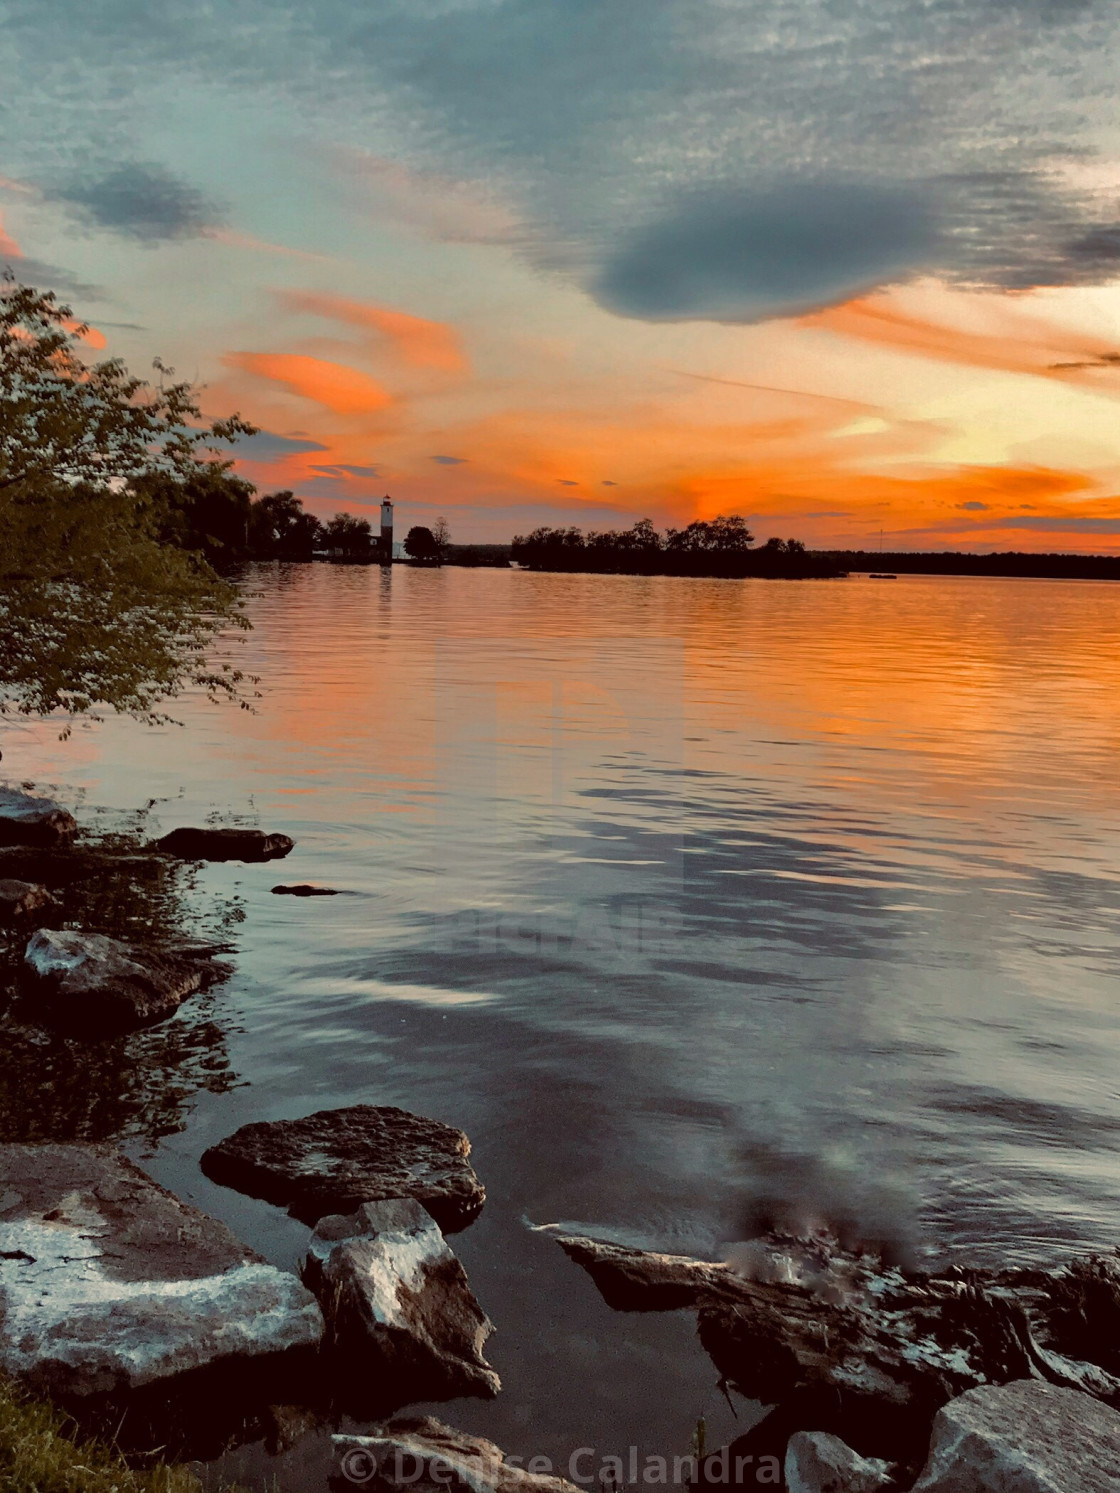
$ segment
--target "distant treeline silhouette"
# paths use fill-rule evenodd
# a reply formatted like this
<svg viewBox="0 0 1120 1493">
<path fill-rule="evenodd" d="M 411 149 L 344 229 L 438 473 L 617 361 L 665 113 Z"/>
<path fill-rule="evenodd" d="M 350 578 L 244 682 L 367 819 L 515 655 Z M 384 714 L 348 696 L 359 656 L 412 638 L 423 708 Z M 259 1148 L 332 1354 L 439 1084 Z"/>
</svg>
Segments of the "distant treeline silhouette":
<svg viewBox="0 0 1120 1493">
<path fill-rule="evenodd" d="M 835 551 L 816 553 L 816 557 L 833 563 L 842 570 L 850 572 L 878 572 L 1023 577 L 1063 579 L 1095 579 L 1120 580 L 1120 556 L 1056 553 L 996 552 L 985 554 L 957 552 L 908 552 Z"/>
<path fill-rule="evenodd" d="M 732 515 L 690 523 L 687 527 L 659 532 L 647 517 L 628 530 L 583 531 L 576 527 L 561 528 L 541 527 L 526 535 L 513 538 L 511 558 L 524 568 L 535 570 L 712 577 L 826 578 L 843 573 L 829 557 L 810 555 L 799 540 L 772 539 L 757 547 L 743 517 Z"/>
</svg>

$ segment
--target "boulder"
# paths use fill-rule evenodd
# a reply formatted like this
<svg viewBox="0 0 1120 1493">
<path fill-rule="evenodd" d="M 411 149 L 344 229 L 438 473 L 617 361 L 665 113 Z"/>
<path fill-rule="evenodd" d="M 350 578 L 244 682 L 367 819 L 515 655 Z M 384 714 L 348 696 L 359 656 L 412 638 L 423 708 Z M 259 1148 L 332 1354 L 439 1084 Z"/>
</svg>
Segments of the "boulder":
<svg viewBox="0 0 1120 1493">
<path fill-rule="evenodd" d="M 36 883 L 9 878 L 0 878 L 0 925 L 25 924 L 37 914 L 58 905 L 46 887 Z"/>
<path fill-rule="evenodd" d="M 337 889 L 321 887 L 305 884 L 281 885 L 274 886 L 271 890 L 274 895 L 283 895 L 299 897 L 329 897 L 341 894 Z"/>
<path fill-rule="evenodd" d="M 492 1398 L 500 1391 L 500 1380 L 483 1356 L 483 1345 L 494 1328 L 472 1294 L 463 1266 L 449 1248 L 432 1216 L 412 1197 L 366 1203 L 351 1217 L 332 1215 L 319 1221 L 309 1248 L 303 1279 L 318 1296 L 335 1345 L 351 1368 L 347 1382 L 370 1380 L 360 1385 L 377 1403 L 395 1405 L 468 1396 Z"/>
<path fill-rule="evenodd" d="M 1120 1257 L 1082 1259 L 1053 1270 L 992 1271 L 954 1267 L 940 1273 L 904 1272 L 875 1255 L 852 1253 L 825 1233 L 804 1239 L 772 1234 L 737 1248 L 733 1262 L 715 1263 L 653 1253 L 549 1228 L 569 1256 L 587 1269 L 609 1304 L 622 1310 L 697 1308 L 700 1341 L 729 1387 L 781 1410 L 768 1431 L 771 1438 L 804 1430 L 832 1431 L 861 1454 L 916 1467 L 940 1407 L 975 1387 L 1036 1377 L 1120 1406 Z"/>
<path fill-rule="evenodd" d="M 72 842 L 77 830 L 76 821 L 70 813 L 52 800 L 7 787 L 0 787 L 0 845 L 21 845 L 43 847 L 68 847 Z"/>
<path fill-rule="evenodd" d="M 205 828 L 181 827 L 155 841 L 155 848 L 164 853 L 191 860 L 262 862 L 287 856 L 295 842 L 284 834 L 264 832 L 258 829 L 231 827 Z"/>
<path fill-rule="evenodd" d="M 1120 1486 L 1120 1414 L 1083 1393 L 1028 1379 L 1003 1386 L 986 1386 L 969 1391 L 943 1408 L 935 1420 L 929 1458 L 912 1493 L 1114 1493 Z"/>
<path fill-rule="evenodd" d="M 445 1233 L 465 1228 L 480 1213 L 486 1194 L 469 1161 L 470 1142 L 464 1133 L 445 1124 L 389 1106 L 360 1105 L 315 1113 L 302 1119 L 250 1123 L 204 1153 L 201 1167 L 212 1180 L 287 1208 L 296 1217 L 312 1226 L 327 1214 L 350 1214 L 367 1201 L 409 1197 L 420 1201 Z"/>
<path fill-rule="evenodd" d="M 225 1225 L 184 1204 L 109 1147 L 50 1145 L 0 1145 L 0 1370 L 40 1391 L 68 1398 L 119 1394 L 223 1364 L 258 1365 L 294 1351 L 314 1349 L 323 1334 L 323 1319 L 313 1296 L 294 1276 L 269 1265 L 242 1245 Z"/>
<path fill-rule="evenodd" d="M 213 962 L 158 955 L 107 936 L 76 931 L 40 930 L 33 935 L 25 950 L 22 985 L 27 1004 L 41 1007 L 50 1022 L 63 1030 L 80 1034 L 113 1033 L 148 1025 L 173 1015 L 183 1000 L 213 978 L 220 968 Z"/>
<path fill-rule="evenodd" d="M 445 1493 L 449 1487 L 468 1493 L 578 1493 L 575 1484 L 546 1471 L 530 1471 L 507 1461 L 501 1449 L 492 1442 L 460 1432 L 431 1417 L 397 1417 L 386 1424 L 378 1435 L 332 1435 L 339 1475 L 334 1484 L 340 1488 L 367 1485 L 413 1490 L 417 1493 Z M 547 1458 L 529 1460 L 529 1469 L 538 1461 L 548 1463 Z"/>
<path fill-rule="evenodd" d="M 788 1493 L 879 1493 L 895 1486 L 889 1464 L 882 1460 L 863 1458 L 836 1436 L 820 1432 L 798 1432 L 790 1438 L 786 1454 L 784 1472 Z"/>
</svg>

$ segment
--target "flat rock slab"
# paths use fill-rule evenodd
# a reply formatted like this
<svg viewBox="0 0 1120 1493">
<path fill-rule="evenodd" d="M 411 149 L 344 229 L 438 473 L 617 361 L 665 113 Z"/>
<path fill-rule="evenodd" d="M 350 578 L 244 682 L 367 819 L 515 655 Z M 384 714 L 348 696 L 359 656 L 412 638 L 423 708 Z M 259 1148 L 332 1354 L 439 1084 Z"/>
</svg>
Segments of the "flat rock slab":
<svg viewBox="0 0 1120 1493">
<path fill-rule="evenodd" d="M 397 1417 L 387 1423 L 378 1435 L 338 1435 L 332 1436 L 339 1476 L 332 1481 L 335 1487 L 378 1486 L 385 1488 L 410 1488 L 419 1493 L 445 1493 L 449 1487 L 468 1493 L 577 1493 L 576 1485 L 553 1473 L 530 1471 L 506 1462 L 504 1453 L 495 1443 L 453 1429 L 431 1417 Z"/>
<path fill-rule="evenodd" d="M 21 845 L 45 847 L 65 847 L 71 844 L 77 831 L 76 821 L 70 813 L 52 800 L 8 787 L 0 787 L 0 845 Z"/>
<path fill-rule="evenodd" d="M 203 1154 L 202 1170 L 214 1181 L 287 1208 L 296 1217 L 312 1226 L 327 1214 L 353 1214 L 364 1202 L 410 1197 L 421 1202 L 445 1233 L 465 1228 L 480 1213 L 486 1193 L 469 1162 L 470 1142 L 464 1133 L 445 1124 L 390 1106 L 357 1105 L 352 1107 L 321 1111 L 304 1118 L 248 1124 Z"/>
<path fill-rule="evenodd" d="M 84 1035 L 111 1034 L 152 1024 L 173 1015 L 183 1000 L 213 978 L 219 967 L 210 962 L 159 956 L 107 936 L 76 931 L 39 930 L 29 941 L 24 956 L 22 987 L 28 1006 L 41 1008 L 46 1019 L 63 1030 Z"/>
<path fill-rule="evenodd" d="M 941 1409 L 935 1421 L 929 1459 L 912 1493 L 1115 1493 L 1120 1486 L 1120 1413 L 1081 1393 L 1030 1379 L 1002 1386 L 987 1386 L 970 1391 Z"/>
<path fill-rule="evenodd" d="M 75 1145 L 0 1145 L 0 1369 L 39 1391 L 69 1397 L 112 1395 L 236 1360 L 264 1361 L 293 1350 L 315 1348 L 323 1334 L 323 1319 L 314 1298 L 296 1278 L 269 1265 L 242 1245 L 226 1226 L 183 1203 L 110 1148 Z"/>
<path fill-rule="evenodd" d="M 66 848 L 54 846 L 0 845 L 0 876 L 43 884 L 50 890 L 66 888 L 76 883 L 96 878 L 105 879 L 123 874 L 147 878 L 155 871 L 166 871 L 166 857 L 153 854 L 80 843 Z"/>
<path fill-rule="evenodd" d="M 172 831 L 155 842 L 155 848 L 164 853 L 191 860 L 262 862 L 284 857 L 291 851 L 295 843 L 289 836 L 278 833 L 266 833 L 258 829 L 230 827 L 208 828 L 183 827 Z"/>
<path fill-rule="evenodd" d="M 11 925 L 25 924 L 37 915 L 57 905 L 55 899 L 44 885 L 11 878 L 0 877 L 0 923 Z"/>
<path fill-rule="evenodd" d="M 492 1398 L 500 1391 L 500 1378 L 483 1357 L 483 1346 L 494 1328 L 471 1291 L 466 1273 L 431 1216 L 415 1198 L 400 1198 L 365 1204 L 351 1216 L 330 1215 L 319 1222 L 311 1241 L 303 1278 L 320 1300 L 334 1347 L 344 1360 L 351 1395 L 386 1407 L 465 1396 Z"/>
</svg>

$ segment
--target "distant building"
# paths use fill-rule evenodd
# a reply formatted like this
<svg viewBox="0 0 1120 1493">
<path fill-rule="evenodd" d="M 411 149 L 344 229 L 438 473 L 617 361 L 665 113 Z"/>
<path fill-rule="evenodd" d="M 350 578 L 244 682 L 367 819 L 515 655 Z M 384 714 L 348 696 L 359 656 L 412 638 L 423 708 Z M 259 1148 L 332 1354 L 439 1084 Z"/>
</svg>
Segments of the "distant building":
<svg viewBox="0 0 1120 1493">
<path fill-rule="evenodd" d="M 379 558 L 382 564 L 391 563 L 393 558 L 393 503 L 387 494 L 381 502 L 381 521 L 379 551 Z"/>
</svg>

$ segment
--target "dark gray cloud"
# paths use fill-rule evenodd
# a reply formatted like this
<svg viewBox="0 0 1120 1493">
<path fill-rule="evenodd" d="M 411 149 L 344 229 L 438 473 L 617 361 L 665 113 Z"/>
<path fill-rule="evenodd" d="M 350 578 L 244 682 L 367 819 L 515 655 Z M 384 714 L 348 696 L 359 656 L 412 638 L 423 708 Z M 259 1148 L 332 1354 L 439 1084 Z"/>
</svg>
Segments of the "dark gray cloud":
<svg viewBox="0 0 1120 1493">
<path fill-rule="evenodd" d="M 6 258 L 0 253 L 0 274 L 9 269 L 20 284 L 43 289 L 49 289 L 86 300 L 104 299 L 104 293 L 101 289 L 79 278 L 66 269 L 32 257 Z"/>
<path fill-rule="evenodd" d="M 133 161 L 116 167 L 90 181 L 80 180 L 54 190 L 51 195 L 69 205 L 88 224 L 149 243 L 196 237 L 220 220 L 220 210 L 202 193 L 159 165 Z"/>
<path fill-rule="evenodd" d="M 436 455 L 431 457 L 431 460 L 436 463 L 447 466 L 453 466 L 466 463 L 468 459 L 447 455 Z"/>
<path fill-rule="evenodd" d="M 241 459 L 257 462 L 267 462 L 277 460 L 292 454 L 306 453 L 328 449 L 325 445 L 310 439 L 285 436 L 264 430 L 258 430 L 255 434 L 223 447 Z"/>
<path fill-rule="evenodd" d="M 368 478 L 378 477 L 380 473 L 379 467 L 345 464 L 335 464 L 331 465 L 318 465 L 313 468 L 314 471 L 328 477 L 335 477 L 346 476 Z"/>
<path fill-rule="evenodd" d="M 652 320 L 706 319 L 733 322 L 814 308 L 936 262 L 939 235 L 925 203 L 915 193 L 856 185 L 816 183 L 771 187 L 753 193 L 729 185 L 689 194 L 661 217 L 628 237 L 611 253 L 594 289 L 602 304 L 622 314 Z"/>
<path fill-rule="evenodd" d="M 1099 283 L 1120 273 L 1118 206 L 1065 167 L 1120 153 L 1114 74 L 1120 43 L 1120 8 L 1109 0 L 564 0 L 301 0 L 169 0 L 143 9 L 135 0 L 8 1 L 0 39 L 2 171 L 42 180 L 77 179 L 76 140 L 120 165 L 72 197 L 98 223 L 152 242 L 199 231 L 214 212 L 195 189 L 166 177 L 139 192 L 144 123 L 155 99 L 194 103 L 195 158 L 229 159 L 206 106 L 218 90 L 234 91 L 240 116 L 274 138 L 277 119 L 294 118 L 321 171 L 336 146 L 470 189 L 472 182 L 513 209 L 512 247 L 539 268 L 578 283 L 626 315 L 740 318 L 825 302 L 849 286 L 925 268 L 971 284 L 1002 287 Z M 851 211 L 821 198 L 820 184 L 845 183 Z M 277 160 L 277 192 L 291 188 L 290 162 Z"/>
<path fill-rule="evenodd" d="M 1068 517 L 1040 517 L 1035 518 L 1013 517 L 999 520 L 999 527 L 1044 532 L 1076 532 L 1107 535 L 1120 534 L 1120 519 L 1072 516 Z"/>
</svg>

